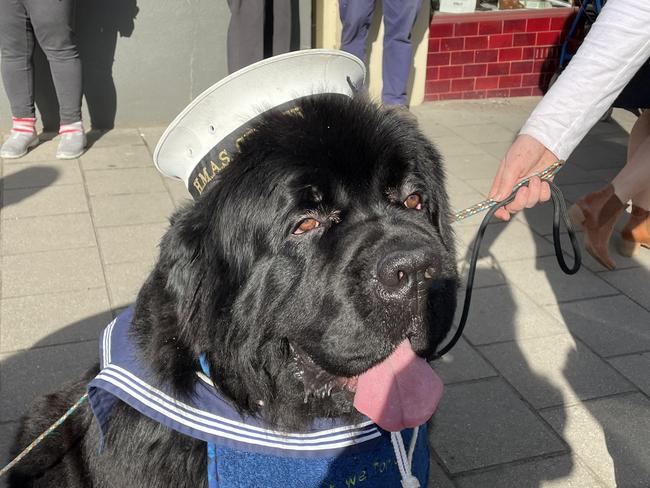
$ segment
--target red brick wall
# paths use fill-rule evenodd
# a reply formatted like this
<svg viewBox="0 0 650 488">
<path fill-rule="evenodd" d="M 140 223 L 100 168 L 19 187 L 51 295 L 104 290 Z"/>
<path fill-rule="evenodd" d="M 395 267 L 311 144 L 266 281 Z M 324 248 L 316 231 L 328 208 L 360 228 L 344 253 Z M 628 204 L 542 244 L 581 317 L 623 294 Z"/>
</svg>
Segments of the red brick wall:
<svg viewBox="0 0 650 488">
<path fill-rule="evenodd" d="M 541 95 L 547 88 L 550 78 L 558 66 L 560 47 L 568 29 L 574 13 L 573 9 L 556 9 L 546 10 L 530 10 L 448 15 L 441 14 L 434 17 L 430 26 L 428 58 L 425 91 L 425 100 L 463 99 Z"/>
</svg>

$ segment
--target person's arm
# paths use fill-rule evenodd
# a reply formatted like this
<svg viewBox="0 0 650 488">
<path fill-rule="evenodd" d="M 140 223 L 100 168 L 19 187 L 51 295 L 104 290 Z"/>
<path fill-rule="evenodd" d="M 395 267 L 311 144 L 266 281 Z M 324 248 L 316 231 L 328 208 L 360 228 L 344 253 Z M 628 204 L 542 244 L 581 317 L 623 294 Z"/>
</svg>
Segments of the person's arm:
<svg viewBox="0 0 650 488">
<path fill-rule="evenodd" d="M 650 2 L 637 0 L 609 0 L 602 10 L 580 48 L 563 73 L 540 102 L 522 128 L 520 134 L 506 154 L 497 172 L 490 194 L 495 200 L 502 200 L 510 194 L 514 185 L 521 179 L 542 170 L 555 160 L 567 158 L 586 134 L 605 112 L 636 72 L 650 56 Z M 495 214 L 506 221 L 511 213 L 549 199 L 550 194 L 548 185 L 533 177 L 529 187 L 520 189 L 515 200 L 505 210 L 501 209 Z"/>
</svg>

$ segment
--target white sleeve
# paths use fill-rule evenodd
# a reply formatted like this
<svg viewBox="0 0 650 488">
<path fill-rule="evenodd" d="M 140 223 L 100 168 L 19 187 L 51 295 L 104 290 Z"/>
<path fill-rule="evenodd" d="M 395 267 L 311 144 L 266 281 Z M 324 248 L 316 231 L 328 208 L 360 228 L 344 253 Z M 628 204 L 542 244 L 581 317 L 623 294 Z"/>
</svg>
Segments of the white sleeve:
<svg viewBox="0 0 650 488">
<path fill-rule="evenodd" d="M 520 132 L 534 137 L 560 159 L 566 159 L 592 127 L 603 115 L 636 72 L 650 56 L 650 0 L 608 0 L 578 51 L 562 74 L 540 102 L 524 125 Z"/>
</svg>

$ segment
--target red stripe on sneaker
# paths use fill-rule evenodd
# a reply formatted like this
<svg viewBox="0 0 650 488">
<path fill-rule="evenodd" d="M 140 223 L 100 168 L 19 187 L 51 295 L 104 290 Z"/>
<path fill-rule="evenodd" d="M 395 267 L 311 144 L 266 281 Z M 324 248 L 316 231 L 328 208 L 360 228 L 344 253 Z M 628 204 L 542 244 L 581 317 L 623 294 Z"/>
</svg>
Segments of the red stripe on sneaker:
<svg viewBox="0 0 650 488">
<path fill-rule="evenodd" d="M 78 129 L 68 129 L 64 130 L 60 130 L 59 133 L 59 134 L 76 133 L 81 133 L 82 131 Z"/>
<path fill-rule="evenodd" d="M 20 118 L 12 117 L 12 121 L 17 122 L 34 123 L 36 122 L 36 118 Z"/>
<path fill-rule="evenodd" d="M 11 128 L 12 132 L 30 133 L 35 133 L 35 131 L 33 130 L 24 129 L 16 128 Z"/>
</svg>

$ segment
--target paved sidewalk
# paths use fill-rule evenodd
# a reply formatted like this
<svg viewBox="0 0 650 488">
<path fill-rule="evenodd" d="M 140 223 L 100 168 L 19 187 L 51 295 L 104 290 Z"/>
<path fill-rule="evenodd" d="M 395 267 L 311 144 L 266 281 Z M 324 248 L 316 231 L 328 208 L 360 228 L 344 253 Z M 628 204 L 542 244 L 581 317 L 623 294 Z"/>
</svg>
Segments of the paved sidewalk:
<svg viewBox="0 0 650 488">
<path fill-rule="evenodd" d="M 430 437 L 434 446 L 433 486 L 466 488 L 485 487 L 650 487 L 650 251 L 644 249 L 636 259 L 617 258 L 618 270 L 604 271 L 587 255 L 583 269 L 574 277 L 563 276 L 553 256 L 549 205 L 526 212 L 507 224 L 493 223 L 486 233 L 470 318 L 463 341 L 436 367 L 447 385 Z M 132 300 L 156 258 L 156 245 L 175 206 L 189 196 L 182 184 L 159 176 L 151 162 L 151 153 L 163 128 L 118 129 L 94 138 L 91 149 L 78 160 L 60 162 L 53 159 L 57 140 L 45 142 L 21 161 L 3 161 L 1 177 L 0 400 L 0 467 L 7 461 L 7 448 L 20 416 L 34 396 L 78 375 L 97 360 L 97 333 Z M 459 210 L 484 198 L 498 161 L 537 99 L 427 103 L 414 109 L 425 132 L 438 144 L 448 169 L 449 189 L 454 207 Z M 597 124 L 557 179 L 569 203 L 607 183 L 624 163 L 627 136 L 635 117 L 617 109 L 612 121 Z M 465 273 L 464 259 L 481 217 L 474 217 L 456 226 L 461 270 Z"/>
</svg>

